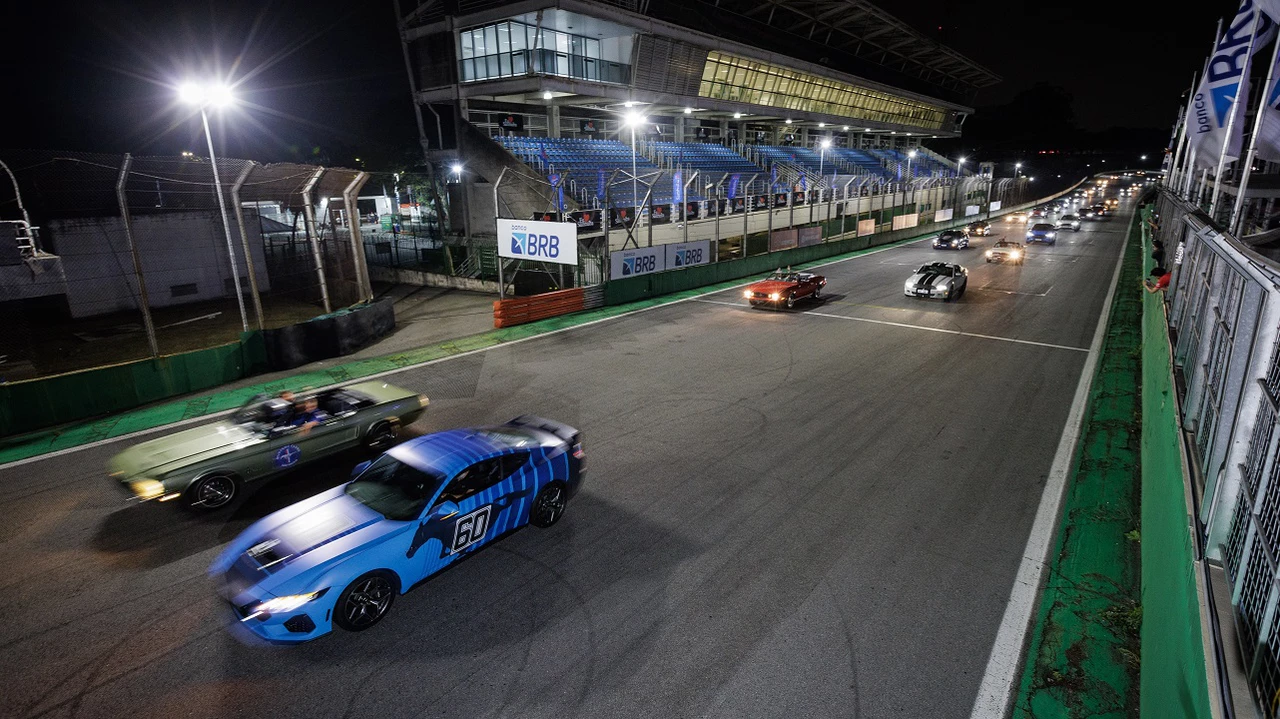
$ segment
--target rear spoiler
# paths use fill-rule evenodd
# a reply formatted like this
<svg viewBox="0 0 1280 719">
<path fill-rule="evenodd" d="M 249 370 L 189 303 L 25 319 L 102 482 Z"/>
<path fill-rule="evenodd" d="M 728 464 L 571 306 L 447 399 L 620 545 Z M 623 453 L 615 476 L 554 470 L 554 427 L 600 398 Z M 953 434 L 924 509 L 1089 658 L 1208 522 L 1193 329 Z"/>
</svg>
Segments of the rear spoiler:
<svg viewBox="0 0 1280 719">
<path fill-rule="evenodd" d="M 522 427 L 540 430 L 554 435 L 567 443 L 573 444 L 581 441 L 581 434 L 577 429 L 563 423 L 532 415 L 522 415 L 510 420 L 507 424 L 513 426 Z"/>
</svg>

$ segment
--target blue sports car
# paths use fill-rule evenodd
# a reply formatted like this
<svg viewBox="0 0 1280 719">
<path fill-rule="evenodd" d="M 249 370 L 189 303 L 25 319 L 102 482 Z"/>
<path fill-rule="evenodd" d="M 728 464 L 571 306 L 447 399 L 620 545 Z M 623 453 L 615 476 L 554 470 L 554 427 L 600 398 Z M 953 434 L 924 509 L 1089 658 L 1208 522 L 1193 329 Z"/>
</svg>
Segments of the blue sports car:
<svg viewBox="0 0 1280 719">
<path fill-rule="evenodd" d="M 1040 242 L 1052 245 L 1056 244 L 1056 229 L 1053 224 L 1045 223 L 1037 223 L 1026 232 L 1025 241 L 1028 245 L 1033 242 Z"/>
<path fill-rule="evenodd" d="M 235 613 L 236 624 L 273 643 L 299 643 L 330 633 L 334 625 L 350 631 L 366 630 L 384 618 L 398 595 L 501 536 L 530 523 L 544 528 L 556 524 L 584 478 L 581 432 L 565 424 L 525 415 L 504 425 L 441 432 L 399 444 L 375 460 L 356 465 L 353 481 L 273 513 L 252 525 L 223 551 L 208 570 Z"/>
</svg>

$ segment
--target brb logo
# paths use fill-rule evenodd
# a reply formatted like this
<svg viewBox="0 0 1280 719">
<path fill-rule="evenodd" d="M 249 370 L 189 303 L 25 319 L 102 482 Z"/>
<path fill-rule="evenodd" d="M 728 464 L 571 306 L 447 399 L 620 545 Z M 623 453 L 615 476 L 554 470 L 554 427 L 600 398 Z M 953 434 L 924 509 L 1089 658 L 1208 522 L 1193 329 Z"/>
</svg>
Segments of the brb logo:
<svg viewBox="0 0 1280 719">
<path fill-rule="evenodd" d="M 680 267 L 699 264 L 703 263 L 703 250 L 699 248 L 695 249 L 681 249 L 676 251 L 674 257 L 674 263 L 676 267 Z"/>
<path fill-rule="evenodd" d="M 534 259 L 554 260 L 560 257 L 560 237 L 553 235 L 539 234 L 532 232 L 521 226 L 514 226 L 511 235 L 511 251 L 513 255 L 528 257 Z"/>
<path fill-rule="evenodd" d="M 640 255 L 642 256 L 631 257 L 623 259 L 623 276 L 648 273 L 656 271 L 656 256 L 652 255 Z"/>
</svg>

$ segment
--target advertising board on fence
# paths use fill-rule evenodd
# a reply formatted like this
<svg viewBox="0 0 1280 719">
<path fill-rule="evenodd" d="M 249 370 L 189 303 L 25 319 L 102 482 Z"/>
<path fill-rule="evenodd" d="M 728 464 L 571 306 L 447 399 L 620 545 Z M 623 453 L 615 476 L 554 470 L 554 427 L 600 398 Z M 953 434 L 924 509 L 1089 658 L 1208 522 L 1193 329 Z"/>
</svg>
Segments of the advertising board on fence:
<svg viewBox="0 0 1280 719">
<path fill-rule="evenodd" d="M 990 211 L 996 211 L 1001 209 L 1002 203 L 1001 201 L 994 201 L 990 203 L 989 208 Z"/>
<path fill-rule="evenodd" d="M 942 209 L 935 211 L 934 222 L 942 222 L 951 220 L 953 217 L 953 208 L 948 208 L 946 209 Z"/>
<path fill-rule="evenodd" d="M 892 229 L 897 230 L 914 227 L 918 225 L 918 213 L 911 213 L 895 216 L 892 220 Z"/>
<path fill-rule="evenodd" d="M 798 231 L 798 245 L 802 247 L 819 244 L 822 240 L 822 228 L 819 226 L 801 227 Z"/>
<path fill-rule="evenodd" d="M 610 279 L 618 279 L 663 271 L 666 267 L 666 254 L 663 246 L 616 251 L 610 254 Z"/>
<path fill-rule="evenodd" d="M 498 255 L 505 258 L 542 261 L 562 264 L 577 265 L 577 223 L 529 221 L 497 218 Z"/>
<path fill-rule="evenodd" d="M 875 230 L 875 223 L 874 219 L 866 219 L 864 220 L 859 220 L 857 224 L 857 236 L 860 237 L 874 234 Z"/>
<path fill-rule="evenodd" d="M 769 242 L 769 251 L 775 251 L 797 247 L 798 239 L 798 234 L 796 229 L 787 229 L 785 230 L 776 230 L 770 235 Z"/>
<path fill-rule="evenodd" d="M 979 206 L 975 205 L 967 205 L 965 208 L 965 217 L 970 216 L 978 214 L 980 210 Z"/>
<path fill-rule="evenodd" d="M 691 266 L 711 263 L 711 240 L 665 245 L 665 269 L 670 270 L 680 269 Z"/>
</svg>

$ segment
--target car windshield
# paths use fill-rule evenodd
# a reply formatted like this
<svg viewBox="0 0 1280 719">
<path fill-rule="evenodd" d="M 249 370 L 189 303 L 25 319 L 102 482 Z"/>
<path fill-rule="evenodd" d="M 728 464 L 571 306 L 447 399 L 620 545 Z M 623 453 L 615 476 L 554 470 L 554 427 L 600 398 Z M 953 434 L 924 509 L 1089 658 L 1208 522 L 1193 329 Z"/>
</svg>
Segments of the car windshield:
<svg viewBox="0 0 1280 719">
<path fill-rule="evenodd" d="M 383 455 L 371 465 L 346 487 L 345 493 L 388 519 L 403 521 L 416 519 L 437 492 L 445 479 L 442 475 L 410 466 L 388 455 Z"/>
<path fill-rule="evenodd" d="M 269 396 L 265 394 L 257 394 L 240 406 L 232 415 L 232 421 L 236 424 L 247 424 L 264 420 L 266 413 L 266 409 L 264 403 Z"/>
<path fill-rule="evenodd" d="M 1039 223 L 1033 226 L 1033 231 L 1043 231 L 1052 230 L 1053 226 L 1049 224 L 1045 223 Z"/>
<path fill-rule="evenodd" d="M 953 270 L 950 266 L 942 264 L 928 264 L 922 266 L 918 271 L 919 274 L 932 274 L 948 276 L 953 275 Z"/>
<path fill-rule="evenodd" d="M 777 281 L 794 282 L 798 281 L 798 273 L 774 272 L 767 277 L 765 281 Z"/>
<path fill-rule="evenodd" d="M 1071 214 L 1066 215 L 1062 216 L 1061 220 L 1066 221 L 1073 221 L 1078 219 L 1077 215 Z"/>
<path fill-rule="evenodd" d="M 941 233 L 940 237 L 944 239 L 953 239 L 962 237 L 964 233 L 954 230 L 949 230 Z"/>
<path fill-rule="evenodd" d="M 1007 241 L 999 241 L 995 243 L 994 247 L 999 248 L 1008 248 L 1019 247 L 1018 243 L 1011 242 Z"/>
</svg>

